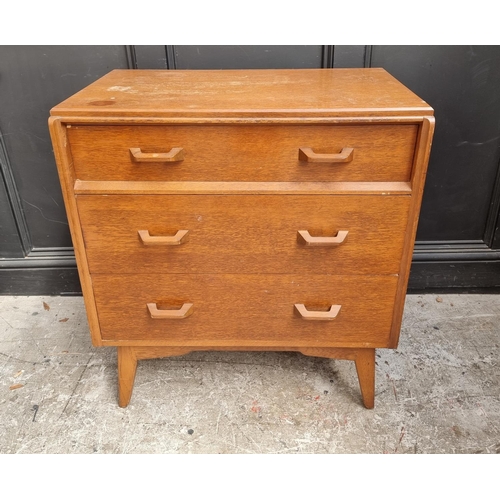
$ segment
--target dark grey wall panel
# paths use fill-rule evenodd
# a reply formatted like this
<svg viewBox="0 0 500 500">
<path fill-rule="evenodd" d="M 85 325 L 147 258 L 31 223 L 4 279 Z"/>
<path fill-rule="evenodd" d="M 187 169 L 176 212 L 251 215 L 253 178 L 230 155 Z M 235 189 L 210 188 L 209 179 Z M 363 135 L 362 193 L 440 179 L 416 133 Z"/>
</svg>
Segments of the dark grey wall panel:
<svg viewBox="0 0 500 500">
<path fill-rule="evenodd" d="M 264 45 L 254 46 L 238 46 L 234 45 L 220 46 L 187 46 L 175 45 L 174 49 L 176 69 L 241 69 L 278 68 L 322 68 L 323 52 L 322 46 L 296 46 L 292 45 L 282 46 L 268 46 Z"/>
<path fill-rule="evenodd" d="M 25 246 L 20 234 L 22 230 L 26 233 L 26 228 L 19 230 L 16 220 L 16 216 L 23 216 L 18 198 L 13 200 L 12 197 L 17 198 L 17 188 L 14 181 L 9 160 L 6 151 L 3 139 L 0 132 L 0 259 L 5 258 L 22 258 L 25 254 Z M 14 212 L 16 207 L 19 213 Z"/>
<path fill-rule="evenodd" d="M 500 159 L 500 46 L 374 46 L 371 55 L 372 67 L 382 67 L 386 69 L 435 108 L 436 128 L 417 236 L 417 240 L 483 240 L 491 199 Z"/>
<path fill-rule="evenodd" d="M 166 46 L 135 45 L 131 47 L 133 62 L 133 67 L 139 69 L 168 69 Z"/>
<path fill-rule="evenodd" d="M 371 46 L 358 45 L 354 46 L 348 46 L 336 45 L 334 48 L 334 68 L 362 68 L 370 65 L 370 60 Z"/>
<path fill-rule="evenodd" d="M 127 68 L 127 58 L 124 46 L 1 46 L 0 51 L 0 125 L 32 241 L 33 247 L 71 247 L 71 242 L 47 125 L 50 108 L 114 68 Z"/>
<path fill-rule="evenodd" d="M 7 192 L 4 180 L 2 175 L 0 175 L 0 258 L 19 258 L 24 257 L 24 253 L 20 238 Z"/>
</svg>

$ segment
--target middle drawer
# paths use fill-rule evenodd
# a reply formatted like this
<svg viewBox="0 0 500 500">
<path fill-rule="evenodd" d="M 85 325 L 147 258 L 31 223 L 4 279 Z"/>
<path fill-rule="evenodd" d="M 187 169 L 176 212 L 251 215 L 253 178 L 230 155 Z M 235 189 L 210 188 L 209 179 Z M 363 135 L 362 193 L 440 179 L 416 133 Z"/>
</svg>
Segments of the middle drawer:
<svg viewBox="0 0 500 500">
<path fill-rule="evenodd" d="M 93 195 L 79 195 L 77 199 L 90 273 L 163 273 L 332 274 L 398 274 L 408 215 L 410 197 L 405 195 L 384 196 L 379 195 Z"/>
</svg>

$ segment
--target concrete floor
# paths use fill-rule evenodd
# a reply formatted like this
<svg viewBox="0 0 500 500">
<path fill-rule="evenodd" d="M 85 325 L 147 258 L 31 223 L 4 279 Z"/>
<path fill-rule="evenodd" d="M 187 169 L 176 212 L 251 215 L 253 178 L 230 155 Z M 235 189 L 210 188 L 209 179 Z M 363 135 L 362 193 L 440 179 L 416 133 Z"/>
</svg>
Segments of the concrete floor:
<svg viewBox="0 0 500 500">
<path fill-rule="evenodd" d="M 407 301 L 399 350 L 377 350 L 376 409 L 368 411 L 362 406 L 354 362 L 305 357 L 296 353 L 194 353 L 178 358 L 140 361 L 131 404 L 125 410 L 117 407 L 116 349 L 91 347 L 82 297 L 0 297 L 0 454 L 138 454 L 142 453 L 159 454 L 250 454 L 439 454 L 500 453 L 500 376 L 499 363 L 500 325 L 500 295 L 409 295 Z"/>
</svg>

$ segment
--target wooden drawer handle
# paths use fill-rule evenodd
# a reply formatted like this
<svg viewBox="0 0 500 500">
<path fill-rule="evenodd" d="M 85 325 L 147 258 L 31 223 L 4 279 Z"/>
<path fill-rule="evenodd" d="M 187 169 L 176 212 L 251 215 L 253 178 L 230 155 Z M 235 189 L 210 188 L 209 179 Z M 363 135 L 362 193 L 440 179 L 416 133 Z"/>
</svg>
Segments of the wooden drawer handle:
<svg viewBox="0 0 500 500">
<path fill-rule="evenodd" d="M 184 160 L 185 154 L 183 148 L 173 148 L 167 153 L 143 153 L 140 148 L 130 148 L 130 153 L 133 161 L 138 162 L 178 162 Z"/>
<path fill-rule="evenodd" d="M 354 148 L 344 147 L 339 154 L 318 154 L 314 153 L 313 149 L 308 147 L 299 148 L 299 160 L 304 161 L 315 163 L 345 163 L 353 161 L 353 154 Z"/>
<path fill-rule="evenodd" d="M 178 230 L 174 236 L 151 236 L 148 230 L 139 230 L 138 233 L 144 245 L 149 246 L 160 245 L 167 246 L 180 245 L 186 243 L 188 240 L 188 236 L 189 230 Z"/>
<path fill-rule="evenodd" d="M 298 243 L 309 246 L 337 246 L 345 242 L 349 231 L 338 231 L 337 235 L 333 237 L 315 237 L 311 236 L 307 230 L 299 230 L 297 233 L 297 239 Z"/>
<path fill-rule="evenodd" d="M 307 320 L 332 320 L 336 318 L 341 308 L 341 305 L 332 305 L 329 311 L 311 311 L 307 310 L 304 304 L 295 304 L 295 307 L 302 319 Z"/>
<path fill-rule="evenodd" d="M 156 303 L 148 303 L 147 306 L 152 319 L 185 319 L 193 313 L 193 303 L 184 303 L 180 309 L 169 310 L 165 309 L 159 310 Z"/>
</svg>

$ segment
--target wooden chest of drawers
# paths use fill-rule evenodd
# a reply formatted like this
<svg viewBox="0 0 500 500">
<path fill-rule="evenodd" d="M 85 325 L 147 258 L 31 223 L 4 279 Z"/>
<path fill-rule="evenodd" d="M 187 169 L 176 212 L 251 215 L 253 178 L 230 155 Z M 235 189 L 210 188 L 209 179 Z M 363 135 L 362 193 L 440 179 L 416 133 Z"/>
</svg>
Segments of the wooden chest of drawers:
<svg viewBox="0 0 500 500">
<path fill-rule="evenodd" d="M 71 231 L 94 346 L 117 346 L 120 407 L 129 404 L 138 359 L 181 355 L 196 350 L 294 350 L 306 355 L 355 360 L 364 404 L 369 408 L 374 406 L 375 349 L 397 347 L 416 229 L 434 125 L 433 109 L 381 69 L 325 70 L 166 71 L 115 70 L 51 110 L 49 125 Z"/>
</svg>

